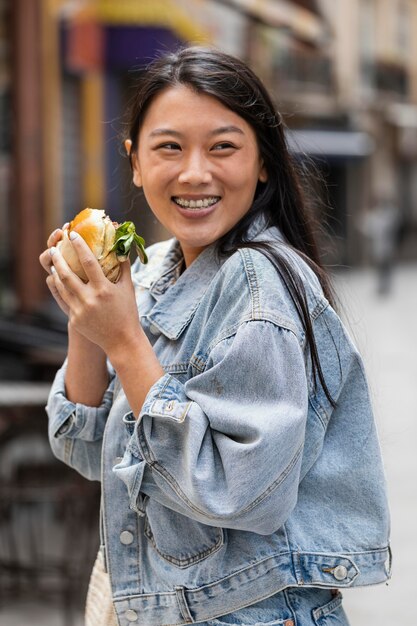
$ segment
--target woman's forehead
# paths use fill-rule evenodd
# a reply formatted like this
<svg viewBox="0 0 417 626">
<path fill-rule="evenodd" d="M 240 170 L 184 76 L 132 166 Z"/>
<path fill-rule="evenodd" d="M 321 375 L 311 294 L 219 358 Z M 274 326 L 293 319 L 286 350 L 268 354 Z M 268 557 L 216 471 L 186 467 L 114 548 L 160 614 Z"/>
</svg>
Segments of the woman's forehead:
<svg viewBox="0 0 417 626">
<path fill-rule="evenodd" d="M 186 127 L 194 125 L 199 127 L 212 128 L 211 132 L 228 132 L 243 133 L 254 132 L 249 124 L 237 113 L 229 108 L 213 95 L 202 92 L 198 92 L 187 85 L 171 86 L 158 93 L 153 99 L 149 106 L 143 119 L 142 130 L 146 127 L 147 133 L 162 134 L 166 130 L 178 131 L 180 127 Z"/>
</svg>

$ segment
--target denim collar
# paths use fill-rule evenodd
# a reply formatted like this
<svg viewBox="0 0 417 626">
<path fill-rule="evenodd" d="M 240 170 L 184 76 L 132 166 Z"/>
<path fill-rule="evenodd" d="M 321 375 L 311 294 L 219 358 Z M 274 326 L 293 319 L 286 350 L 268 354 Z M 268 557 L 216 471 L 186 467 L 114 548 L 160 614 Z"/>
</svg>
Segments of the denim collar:
<svg viewBox="0 0 417 626">
<path fill-rule="evenodd" d="M 159 277 L 150 284 L 145 271 L 140 284 L 149 288 L 155 303 L 147 317 L 150 323 L 168 338 L 172 340 L 178 339 L 190 322 L 200 302 L 225 259 L 216 253 L 216 243 L 204 249 L 188 268 L 182 274 L 183 257 L 179 242 L 173 238 L 168 244 L 168 249 L 159 269 Z M 248 239 L 253 240 L 266 230 L 266 222 L 264 218 L 257 218 L 250 226 L 248 232 Z"/>
<path fill-rule="evenodd" d="M 153 283 L 149 292 L 156 302 L 148 316 L 149 322 L 168 338 L 172 340 L 177 340 L 190 322 L 202 298 L 206 292 L 212 280 L 217 273 L 222 263 L 216 254 L 215 245 L 210 246 L 201 252 L 191 265 L 180 275 L 180 271 L 183 261 L 179 244 L 175 239 L 168 255 L 172 259 L 174 255 L 169 254 L 177 250 L 181 254 L 181 258 L 167 269 L 164 262 L 165 270 L 157 281 Z"/>
</svg>

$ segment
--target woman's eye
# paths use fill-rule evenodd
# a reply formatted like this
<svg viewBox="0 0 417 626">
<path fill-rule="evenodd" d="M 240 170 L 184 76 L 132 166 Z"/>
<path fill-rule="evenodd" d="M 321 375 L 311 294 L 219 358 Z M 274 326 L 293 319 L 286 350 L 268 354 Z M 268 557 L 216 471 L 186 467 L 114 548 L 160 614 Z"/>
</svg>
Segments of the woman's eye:
<svg viewBox="0 0 417 626">
<path fill-rule="evenodd" d="M 172 142 L 168 142 L 158 146 L 159 149 L 165 149 L 171 151 L 177 150 L 181 150 L 179 144 Z"/>
<path fill-rule="evenodd" d="M 232 144 L 228 142 L 222 142 L 213 146 L 213 150 L 218 151 L 230 149 L 234 149 L 232 148 L 236 147 Z"/>
</svg>

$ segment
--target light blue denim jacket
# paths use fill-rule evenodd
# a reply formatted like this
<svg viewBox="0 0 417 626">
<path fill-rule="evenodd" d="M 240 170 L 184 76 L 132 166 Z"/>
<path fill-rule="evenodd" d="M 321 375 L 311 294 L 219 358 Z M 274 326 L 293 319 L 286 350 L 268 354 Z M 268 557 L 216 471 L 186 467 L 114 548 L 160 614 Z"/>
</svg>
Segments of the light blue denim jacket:
<svg viewBox="0 0 417 626">
<path fill-rule="evenodd" d="M 338 316 L 324 297 L 316 277 L 296 253 L 286 246 L 276 229 L 269 229 L 256 237 L 275 239 L 298 269 L 307 290 L 309 307 L 325 381 L 338 406 L 333 409 L 320 385 L 315 386 L 303 328 L 287 289 L 271 264 L 261 252 L 243 248 L 221 263 L 210 246 L 181 274 L 182 257 L 175 239 L 149 247 L 149 264 L 132 267 L 141 322 L 166 373 L 149 391 L 137 422 L 114 373 L 99 409 L 72 403 L 65 396 L 64 367 L 57 373 L 48 404 L 50 441 L 56 456 L 91 480 L 102 480 L 102 545 L 120 625 L 167 626 L 208 620 L 254 603 L 289 586 L 332 588 L 382 583 L 390 576 L 389 522 L 383 465 L 362 361 Z"/>
</svg>

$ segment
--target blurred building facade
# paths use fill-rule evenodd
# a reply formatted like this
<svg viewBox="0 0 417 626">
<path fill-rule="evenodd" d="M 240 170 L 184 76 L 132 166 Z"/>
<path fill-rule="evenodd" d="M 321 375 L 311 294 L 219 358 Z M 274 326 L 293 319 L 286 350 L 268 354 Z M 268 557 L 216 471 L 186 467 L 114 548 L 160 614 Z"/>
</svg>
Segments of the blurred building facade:
<svg viewBox="0 0 417 626">
<path fill-rule="evenodd" d="M 133 217 L 149 243 L 165 235 L 156 225 L 141 196 L 132 188 L 128 163 L 122 148 L 125 121 L 121 118 L 141 69 L 159 53 L 187 42 L 210 43 L 245 59 L 259 73 L 271 90 L 290 130 L 288 137 L 292 152 L 304 163 L 307 154 L 328 184 L 324 209 L 329 225 L 322 236 L 325 261 L 354 265 L 366 261 L 366 253 L 358 243 L 358 222 L 376 198 L 387 197 L 395 204 L 410 235 L 417 229 L 417 0 L 157 0 L 0 0 L 0 309 L 31 313 L 42 305 L 47 295 L 37 258 L 49 233 L 85 206 L 105 207 L 116 221 Z M 311 180 L 321 190 L 320 182 Z"/>
</svg>

